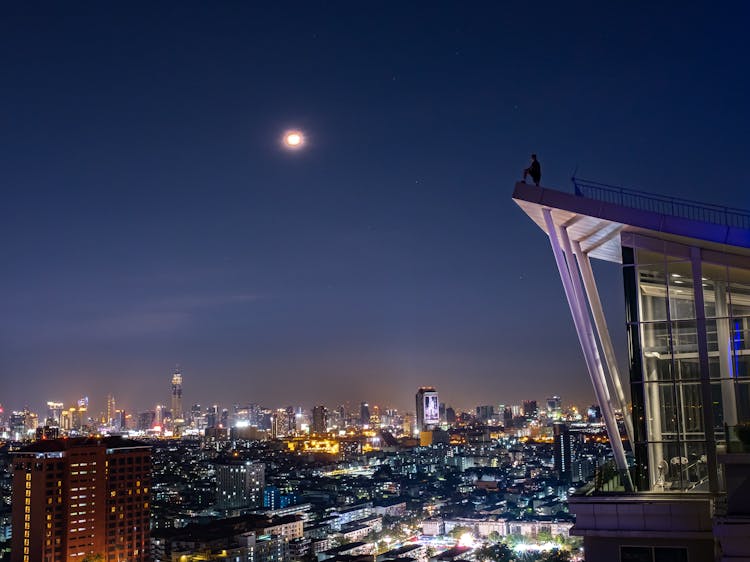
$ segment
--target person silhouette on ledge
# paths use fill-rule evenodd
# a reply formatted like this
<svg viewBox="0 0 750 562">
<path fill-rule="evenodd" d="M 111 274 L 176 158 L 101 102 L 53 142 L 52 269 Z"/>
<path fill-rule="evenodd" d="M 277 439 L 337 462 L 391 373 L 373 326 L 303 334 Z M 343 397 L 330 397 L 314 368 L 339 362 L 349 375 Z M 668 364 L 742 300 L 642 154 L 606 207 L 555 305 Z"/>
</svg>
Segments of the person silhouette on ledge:
<svg viewBox="0 0 750 562">
<path fill-rule="evenodd" d="M 524 169 L 523 182 L 525 183 L 527 176 L 530 176 L 534 182 L 536 186 L 540 186 L 541 174 L 541 167 L 536 155 L 537 154 L 531 154 L 531 163 L 528 168 Z"/>
</svg>

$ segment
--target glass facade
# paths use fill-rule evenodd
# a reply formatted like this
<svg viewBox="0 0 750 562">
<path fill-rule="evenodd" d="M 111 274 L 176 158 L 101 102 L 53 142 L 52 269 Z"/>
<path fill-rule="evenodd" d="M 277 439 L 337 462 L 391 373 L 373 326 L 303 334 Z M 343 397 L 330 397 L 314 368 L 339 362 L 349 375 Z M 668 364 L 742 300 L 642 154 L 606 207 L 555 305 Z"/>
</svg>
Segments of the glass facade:
<svg viewBox="0 0 750 562">
<path fill-rule="evenodd" d="M 716 445 L 725 442 L 725 427 L 750 421 L 750 258 L 704 250 L 634 235 L 622 249 L 630 353 L 631 389 L 635 435 L 636 485 L 639 490 L 670 491 L 706 491 L 717 486 L 715 471 L 708 469 L 716 460 Z"/>
</svg>

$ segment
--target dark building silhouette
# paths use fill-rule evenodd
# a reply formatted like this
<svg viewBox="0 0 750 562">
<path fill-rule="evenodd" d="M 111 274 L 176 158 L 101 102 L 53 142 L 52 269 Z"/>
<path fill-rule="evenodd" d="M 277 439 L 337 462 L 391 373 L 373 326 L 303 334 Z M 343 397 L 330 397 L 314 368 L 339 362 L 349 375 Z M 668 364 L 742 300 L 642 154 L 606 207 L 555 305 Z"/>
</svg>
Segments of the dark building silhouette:
<svg viewBox="0 0 750 562">
<path fill-rule="evenodd" d="M 312 417 L 312 434 L 323 434 L 327 432 L 328 418 L 328 411 L 326 407 L 322 405 L 318 405 L 313 408 Z"/>
<path fill-rule="evenodd" d="M 360 405 L 360 425 L 368 425 L 370 421 L 370 412 L 368 403 L 362 402 Z"/>
</svg>

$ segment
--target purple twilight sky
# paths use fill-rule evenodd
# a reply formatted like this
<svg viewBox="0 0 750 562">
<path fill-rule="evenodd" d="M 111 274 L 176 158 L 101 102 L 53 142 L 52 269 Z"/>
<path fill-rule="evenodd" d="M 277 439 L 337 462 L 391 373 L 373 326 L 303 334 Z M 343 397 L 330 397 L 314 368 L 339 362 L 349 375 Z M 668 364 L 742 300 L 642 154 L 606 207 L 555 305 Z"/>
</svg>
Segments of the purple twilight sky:
<svg viewBox="0 0 750 562">
<path fill-rule="evenodd" d="M 709 3 L 347 2 L 138 2 L 7 3 L 0 8 L 0 178 L 2 182 L 0 308 L 0 401 L 7 410 L 89 395 L 97 412 L 109 391 L 131 412 L 168 401 L 170 373 L 178 362 L 184 374 L 186 403 L 333 404 L 362 401 L 411 409 L 418 385 L 436 385 L 443 401 L 458 408 L 561 394 L 565 403 L 589 404 L 592 394 L 546 238 L 509 198 L 531 151 L 540 154 L 544 185 L 569 190 L 571 174 L 737 207 L 750 207 L 750 174 L 746 165 L 750 119 L 747 63 L 749 6 L 744 2 Z M 604 263 L 600 285 L 620 351 L 624 353 L 621 272 Z M 280 138 L 287 129 L 301 129 L 307 142 L 299 151 L 284 150 Z"/>
</svg>

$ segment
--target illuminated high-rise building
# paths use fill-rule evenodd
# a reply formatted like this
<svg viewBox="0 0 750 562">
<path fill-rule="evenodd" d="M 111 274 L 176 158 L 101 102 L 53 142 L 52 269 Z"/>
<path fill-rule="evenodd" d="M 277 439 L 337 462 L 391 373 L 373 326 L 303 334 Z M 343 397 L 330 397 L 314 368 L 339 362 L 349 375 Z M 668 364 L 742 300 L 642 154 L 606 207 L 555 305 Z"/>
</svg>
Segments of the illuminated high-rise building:
<svg viewBox="0 0 750 562">
<path fill-rule="evenodd" d="M 176 369 L 172 376 L 171 383 L 171 388 L 172 392 L 171 399 L 171 415 L 173 424 L 178 425 L 184 421 L 183 413 L 182 394 L 182 386 L 183 380 L 179 369 Z"/>
<path fill-rule="evenodd" d="M 744 433 L 750 425 L 750 212 L 687 201 L 575 179 L 575 194 L 519 183 L 512 198 L 547 235 L 612 451 L 613 464 L 603 469 L 592 487 L 569 498 L 569 511 L 577 516 L 571 534 L 583 537 L 587 561 L 676 560 L 750 560 L 750 439 Z M 590 260 L 619 264 L 624 285 L 629 377 L 622 375 Z"/>
<path fill-rule="evenodd" d="M 562 402 L 560 397 L 555 395 L 547 398 L 546 403 L 547 414 L 550 419 L 557 420 L 561 418 L 562 412 Z"/>
<path fill-rule="evenodd" d="M 123 560 L 142 562 L 149 560 L 150 447 L 138 442 L 115 437 L 41 440 L 12 453 L 13 476 L 12 485 L 12 547 L 11 562 L 49 562 L 81 560 L 99 555 L 104 562 L 113 562 Z"/>
<path fill-rule="evenodd" d="M 65 431 L 75 434 L 76 433 L 84 433 L 87 428 L 87 408 L 88 400 L 82 400 L 77 401 L 79 405 L 71 407 L 61 412 L 61 417 L 60 428 Z"/>
<path fill-rule="evenodd" d="M 311 430 L 313 434 L 323 434 L 327 432 L 328 420 L 328 411 L 326 407 L 322 405 L 318 405 L 313 408 L 312 417 L 313 417 Z"/>
<path fill-rule="evenodd" d="M 154 424 L 160 427 L 164 427 L 165 410 L 165 406 L 162 404 L 156 404 L 154 412 L 155 412 Z"/>
<path fill-rule="evenodd" d="M 107 425 L 112 426 L 114 422 L 116 411 L 116 402 L 114 397 L 111 393 L 107 397 L 107 404 L 106 421 Z"/>
<path fill-rule="evenodd" d="M 47 401 L 47 421 L 46 419 L 47 425 L 60 426 L 62 412 L 64 408 L 64 404 L 61 402 L 51 401 Z"/>
<path fill-rule="evenodd" d="M 290 429 L 290 423 L 293 423 L 293 411 L 291 414 L 287 408 L 278 408 L 273 412 L 271 420 L 271 430 L 272 436 L 276 438 L 291 435 L 292 431 Z"/>
<path fill-rule="evenodd" d="M 439 424 L 440 420 L 439 413 L 439 400 L 437 390 L 433 387 L 420 387 L 416 395 L 416 416 L 417 432 L 428 431 L 432 429 Z"/>
<path fill-rule="evenodd" d="M 265 485 L 265 467 L 262 463 L 258 463 L 237 459 L 220 460 L 216 465 L 217 500 L 216 507 L 220 509 L 237 509 L 263 506 L 263 492 Z"/>
<path fill-rule="evenodd" d="M 572 475 L 571 469 L 572 463 L 572 441 L 570 432 L 566 423 L 556 421 L 553 425 L 553 449 L 554 469 L 563 481 L 570 483 Z"/>
</svg>

